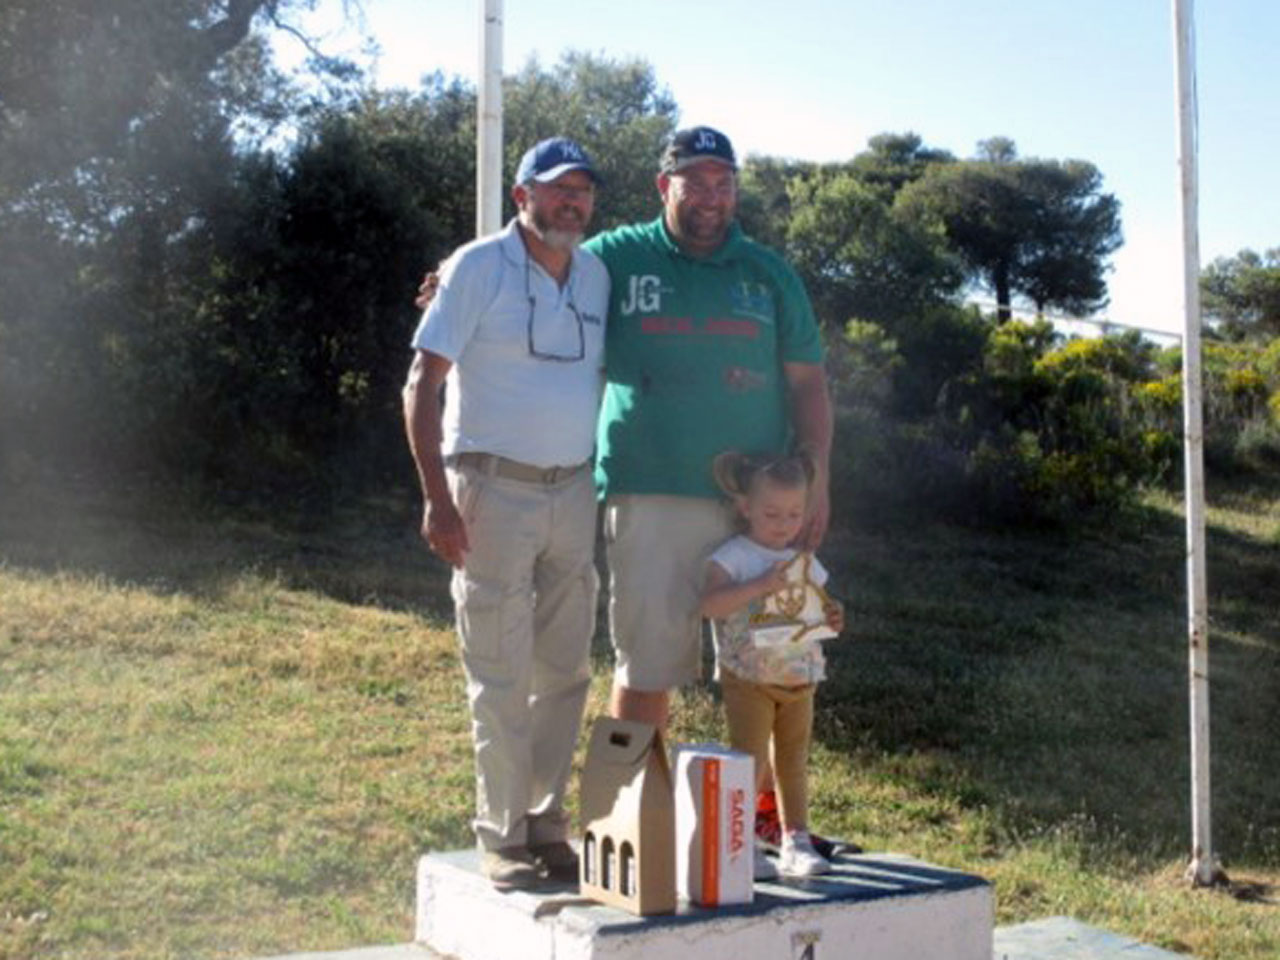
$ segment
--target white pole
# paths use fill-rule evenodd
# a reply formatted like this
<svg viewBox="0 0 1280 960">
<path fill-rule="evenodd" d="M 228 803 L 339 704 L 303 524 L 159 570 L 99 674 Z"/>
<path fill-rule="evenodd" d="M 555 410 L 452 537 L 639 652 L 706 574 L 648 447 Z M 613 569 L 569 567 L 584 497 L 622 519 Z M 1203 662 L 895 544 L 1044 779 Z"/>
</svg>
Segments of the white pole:
<svg viewBox="0 0 1280 960">
<path fill-rule="evenodd" d="M 503 0 L 481 0 L 480 62 L 477 105 L 477 132 L 476 230 L 479 237 L 497 231 L 501 225 L 502 173 L 503 146 L 502 141 L 502 46 Z"/>
<path fill-rule="evenodd" d="M 1208 634 L 1204 500 L 1200 298 L 1199 293 L 1197 112 L 1194 55 L 1194 26 L 1192 0 L 1173 0 L 1175 33 L 1179 155 L 1183 246 L 1183 285 L 1184 311 L 1183 362 L 1185 489 L 1189 655 L 1192 810 L 1192 858 L 1186 878 L 1195 886 L 1210 886 L 1223 876 L 1214 856 L 1211 837 Z"/>
</svg>

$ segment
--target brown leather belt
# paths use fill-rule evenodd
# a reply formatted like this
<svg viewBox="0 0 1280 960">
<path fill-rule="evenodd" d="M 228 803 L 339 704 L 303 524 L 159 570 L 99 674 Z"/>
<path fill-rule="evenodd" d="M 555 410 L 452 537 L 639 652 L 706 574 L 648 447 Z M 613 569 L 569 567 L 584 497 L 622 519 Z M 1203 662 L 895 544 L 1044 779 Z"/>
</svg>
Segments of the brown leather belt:
<svg viewBox="0 0 1280 960">
<path fill-rule="evenodd" d="M 449 463 L 466 467 L 488 475 L 529 483 L 548 485 L 559 483 L 588 468 L 592 461 L 588 460 L 573 466 L 540 467 L 492 454 L 468 452 L 462 452 L 449 457 Z"/>
</svg>

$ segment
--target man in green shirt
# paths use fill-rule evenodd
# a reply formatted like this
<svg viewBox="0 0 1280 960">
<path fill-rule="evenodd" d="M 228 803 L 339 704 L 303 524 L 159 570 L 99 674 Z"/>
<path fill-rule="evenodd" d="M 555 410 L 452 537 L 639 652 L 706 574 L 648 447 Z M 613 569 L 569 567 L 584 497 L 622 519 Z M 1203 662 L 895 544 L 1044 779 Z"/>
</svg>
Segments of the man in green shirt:
<svg viewBox="0 0 1280 960">
<path fill-rule="evenodd" d="M 701 625 L 697 606 L 707 555 L 733 532 L 731 519 L 712 477 L 711 460 L 725 450 L 760 453 L 805 449 L 818 467 L 811 512 L 801 539 L 813 549 L 823 538 L 829 517 L 828 473 L 832 420 L 819 328 L 800 279 L 779 255 L 747 238 L 736 223 L 737 163 L 730 141 L 711 127 L 695 127 L 675 132 L 662 155 L 657 183 L 664 207 L 657 220 L 601 233 L 584 245 L 604 260 L 612 283 L 606 337 L 606 388 L 597 433 L 596 483 L 604 502 L 611 585 L 611 634 L 617 657 L 611 709 L 615 716 L 665 726 L 671 689 L 697 679 L 701 669 Z"/>
</svg>

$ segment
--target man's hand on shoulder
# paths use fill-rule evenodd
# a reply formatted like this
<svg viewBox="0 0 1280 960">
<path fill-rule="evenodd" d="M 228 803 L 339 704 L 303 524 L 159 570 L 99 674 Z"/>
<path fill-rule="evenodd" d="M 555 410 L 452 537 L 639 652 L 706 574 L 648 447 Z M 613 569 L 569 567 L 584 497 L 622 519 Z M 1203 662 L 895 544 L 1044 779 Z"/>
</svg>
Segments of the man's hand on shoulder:
<svg viewBox="0 0 1280 960">
<path fill-rule="evenodd" d="M 424 311 L 428 308 L 434 298 L 439 286 L 440 276 L 443 264 L 425 274 L 419 286 L 414 302 L 415 306 Z"/>
</svg>

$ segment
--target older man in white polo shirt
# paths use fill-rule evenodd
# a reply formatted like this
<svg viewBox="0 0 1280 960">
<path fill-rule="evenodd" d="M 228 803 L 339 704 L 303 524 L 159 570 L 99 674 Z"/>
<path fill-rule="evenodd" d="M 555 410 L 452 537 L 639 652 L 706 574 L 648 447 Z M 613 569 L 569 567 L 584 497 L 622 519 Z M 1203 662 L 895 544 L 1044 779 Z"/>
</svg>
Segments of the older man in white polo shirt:
<svg viewBox="0 0 1280 960">
<path fill-rule="evenodd" d="M 596 506 L 591 467 L 596 418 L 603 382 L 603 347 L 610 279 L 601 261 L 578 247 L 590 218 L 598 176 L 582 147 L 562 137 L 532 147 L 522 158 L 511 194 L 519 214 L 503 231 L 460 247 L 443 266 L 439 290 L 412 338 L 415 352 L 404 394 L 406 427 L 424 495 L 422 534 L 435 553 L 454 566 L 452 590 L 473 723 L 477 781 L 475 831 L 485 874 L 498 889 L 530 887 L 546 878 L 576 880 L 578 859 L 569 844 L 564 798 L 590 677 L 589 658 L 598 584 L 593 559 Z"/>
</svg>

